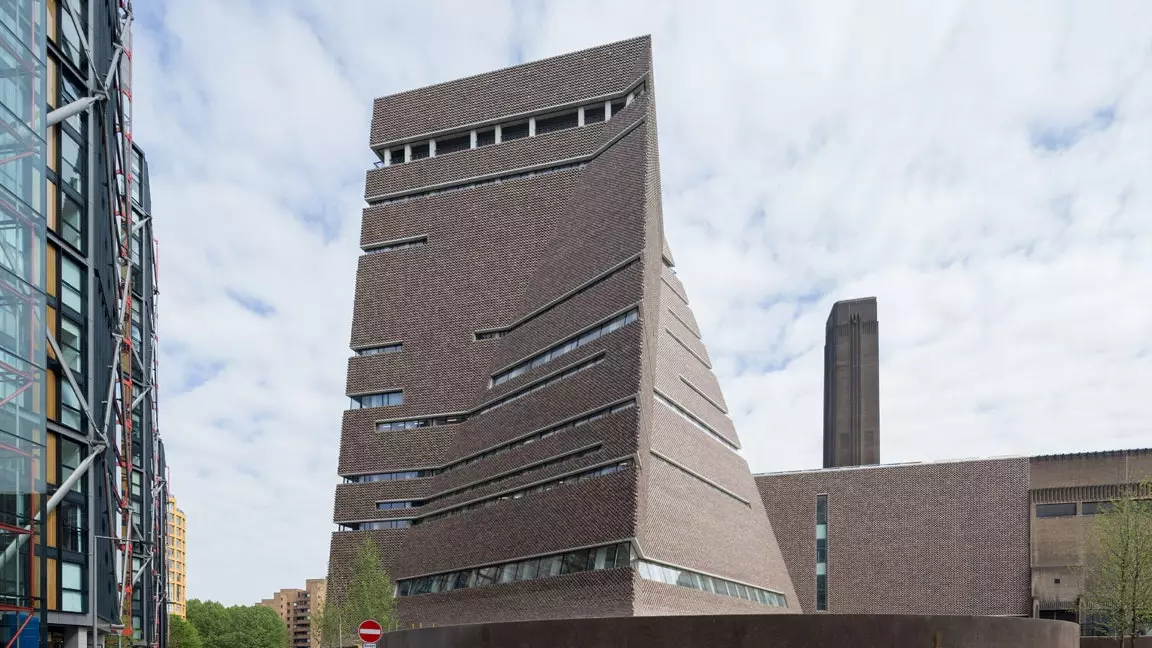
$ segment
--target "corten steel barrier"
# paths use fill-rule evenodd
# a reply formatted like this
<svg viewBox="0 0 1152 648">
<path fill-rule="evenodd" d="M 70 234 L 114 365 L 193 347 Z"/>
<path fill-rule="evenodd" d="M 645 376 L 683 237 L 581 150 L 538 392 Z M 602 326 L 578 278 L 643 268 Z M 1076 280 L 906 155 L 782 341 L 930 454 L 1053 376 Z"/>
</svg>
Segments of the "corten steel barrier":
<svg viewBox="0 0 1152 648">
<path fill-rule="evenodd" d="M 378 648 L 792 648 L 1079 648 L 1079 626 L 1069 622 L 1005 617 L 818 614 L 807 615 L 775 614 L 771 615 L 739 615 L 607 618 L 517 622 L 437 627 L 386 633 L 378 643 Z"/>
</svg>

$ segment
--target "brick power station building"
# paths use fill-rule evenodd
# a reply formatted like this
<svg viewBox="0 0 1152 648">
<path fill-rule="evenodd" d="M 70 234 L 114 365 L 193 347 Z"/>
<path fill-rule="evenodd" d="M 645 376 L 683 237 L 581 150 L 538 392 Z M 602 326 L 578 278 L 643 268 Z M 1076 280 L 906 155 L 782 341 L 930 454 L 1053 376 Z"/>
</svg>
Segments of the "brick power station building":
<svg viewBox="0 0 1152 648">
<path fill-rule="evenodd" d="M 404 623 L 438 624 L 573 617 L 742 612 L 799 612 L 795 593 L 737 437 L 663 232 L 650 41 L 645 37 L 376 99 L 369 142 L 381 161 L 367 176 L 347 389 L 352 403 L 343 420 L 337 491 L 330 562 L 330 596 L 338 601 L 356 551 L 366 537 L 372 537 L 397 585 L 399 614 Z"/>
</svg>

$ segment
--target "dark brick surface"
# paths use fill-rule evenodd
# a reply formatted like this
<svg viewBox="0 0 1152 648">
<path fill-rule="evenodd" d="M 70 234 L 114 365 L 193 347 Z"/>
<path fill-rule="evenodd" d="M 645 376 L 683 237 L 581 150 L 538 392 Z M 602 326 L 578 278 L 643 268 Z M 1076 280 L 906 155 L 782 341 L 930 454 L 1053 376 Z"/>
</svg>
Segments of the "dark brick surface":
<svg viewBox="0 0 1152 648">
<path fill-rule="evenodd" d="M 852 647 L 856 648 L 1075 648 L 1080 644 L 1076 624 L 1058 621 L 968 616 L 852 615 L 735 614 L 718 616 L 706 615 L 562 620 L 516 623 L 490 623 L 403 631 L 385 634 L 378 645 L 382 648 L 764 648 Z"/>
<path fill-rule="evenodd" d="M 690 309 L 669 294 L 684 287 L 665 267 L 654 93 L 650 91 L 607 123 L 370 171 L 366 194 L 456 182 L 594 151 L 583 168 L 365 208 L 361 236 L 362 244 L 426 235 L 424 247 L 367 255 L 359 261 L 351 341 L 354 347 L 404 341 L 402 353 L 350 358 L 347 387 L 349 394 L 404 389 L 405 405 L 345 413 L 339 466 L 342 474 L 439 467 L 609 404 L 635 397 L 636 408 L 428 479 L 339 486 L 335 517 L 385 519 L 411 515 L 412 511 L 375 512 L 375 501 L 425 494 L 421 515 L 626 456 L 636 459 L 633 469 L 389 532 L 387 563 L 395 576 L 405 578 L 637 538 L 649 557 L 783 592 L 795 601 L 784 562 L 744 461 L 652 400 L 656 386 L 736 442 L 733 424 L 715 405 L 685 384 L 681 375 L 723 407 L 717 378 L 664 331 L 666 326 L 703 358 L 708 358 Z M 384 98 L 376 103 L 373 138 L 396 138 L 500 116 L 624 89 L 649 71 L 649 42 L 643 38 L 506 71 Z M 642 608 L 694 613 L 743 611 L 749 604 L 717 596 L 644 585 L 645 603 L 636 605 L 636 577 L 629 569 L 408 598 L 399 603 L 406 623 L 461 623 L 465 621 L 636 614 Z M 492 375 L 636 304 L 640 320 L 492 389 Z M 463 424 L 378 433 L 376 421 L 468 412 Z M 485 405 L 591 358 L 600 363 L 497 409 L 478 414 Z M 598 443 L 596 453 L 524 475 L 488 482 L 532 463 Z M 743 504 L 651 455 L 652 446 L 750 500 Z M 333 560 L 344 557 L 355 533 L 333 537 Z M 510 328 L 501 339 L 475 341 L 474 331 Z M 450 493 L 465 484 L 483 484 L 467 493 Z"/>
<path fill-rule="evenodd" d="M 370 141 L 373 145 L 545 108 L 623 91 L 649 71 L 651 57 L 650 38 L 646 36 L 577 52 L 379 98 L 374 103 Z"/>
<path fill-rule="evenodd" d="M 828 606 L 829 612 L 879 614 L 904 613 L 929 614 L 954 613 L 1000 615 L 1031 614 L 1030 591 L 1028 505 L 1028 459 L 1013 459 L 902 465 L 760 475 L 755 478 L 765 507 L 777 530 L 777 537 L 804 610 L 815 610 L 815 502 L 817 493 L 828 493 Z"/>
</svg>

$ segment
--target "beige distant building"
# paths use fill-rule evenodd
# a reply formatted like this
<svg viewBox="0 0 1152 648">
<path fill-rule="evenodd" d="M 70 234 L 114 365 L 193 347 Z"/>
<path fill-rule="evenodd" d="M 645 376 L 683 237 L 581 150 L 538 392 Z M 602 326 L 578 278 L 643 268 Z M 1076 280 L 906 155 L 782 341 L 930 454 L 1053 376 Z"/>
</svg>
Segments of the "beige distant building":
<svg viewBox="0 0 1152 648">
<path fill-rule="evenodd" d="M 176 499 L 172 496 L 168 497 L 168 511 L 167 528 L 168 610 L 169 614 L 186 618 L 187 583 L 186 540 L 186 517 L 183 511 L 177 507 Z"/>
<path fill-rule="evenodd" d="M 305 589 L 283 589 L 274 594 L 272 598 L 262 600 L 259 604 L 274 609 L 281 616 L 288 629 L 290 648 L 318 648 L 319 644 L 311 637 L 311 617 L 322 609 L 326 588 L 326 579 L 306 579 Z"/>
</svg>

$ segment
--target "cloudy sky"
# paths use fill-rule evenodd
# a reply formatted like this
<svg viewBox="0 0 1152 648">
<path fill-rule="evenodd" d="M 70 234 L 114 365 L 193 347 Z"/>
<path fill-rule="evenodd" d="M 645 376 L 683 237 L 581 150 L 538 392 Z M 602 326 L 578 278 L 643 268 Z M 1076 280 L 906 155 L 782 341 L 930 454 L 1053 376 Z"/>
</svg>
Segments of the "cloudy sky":
<svg viewBox="0 0 1152 648">
<path fill-rule="evenodd" d="M 754 471 L 801 469 L 820 465 L 823 321 L 835 299 L 877 295 L 881 320 L 882 458 L 887 462 L 1152 446 L 1152 15 L 1152 2 L 1122 1 L 740 2 L 584 0 L 568 2 L 305 0 L 159 0 L 137 3 L 135 92 L 136 136 L 150 158 L 161 276 L 161 429 L 168 445 L 173 488 L 189 518 L 190 595 L 245 604 L 325 574 L 355 270 L 371 101 L 376 96 L 647 33 L 654 39 L 665 213 L 669 239 Z"/>
</svg>

